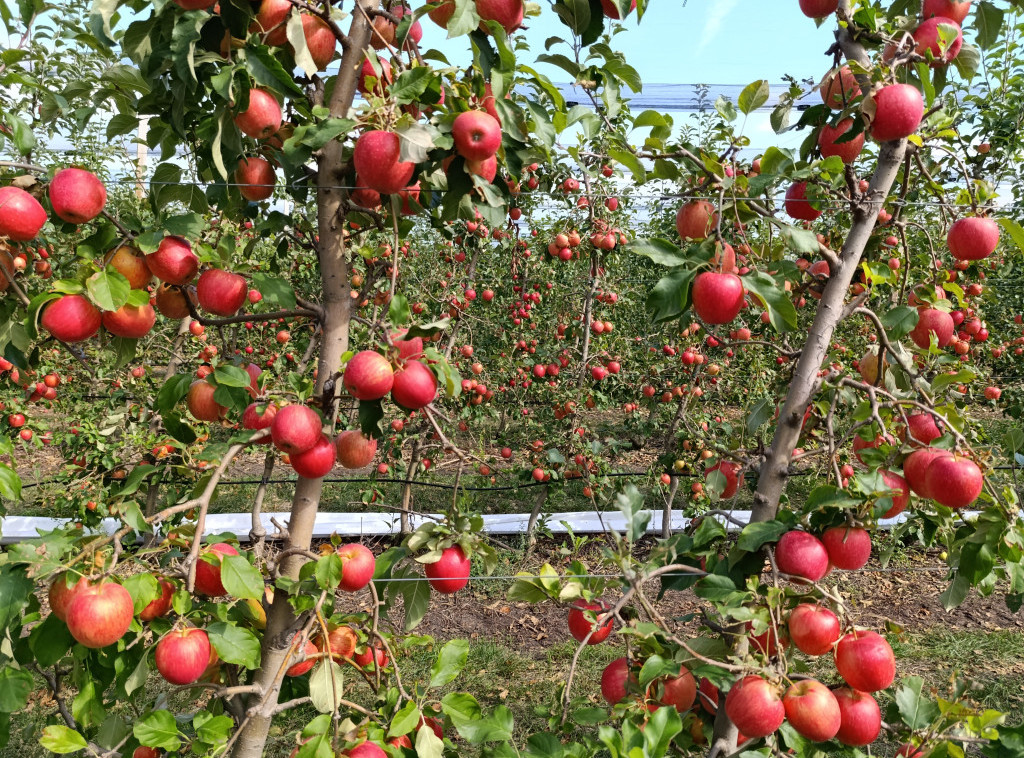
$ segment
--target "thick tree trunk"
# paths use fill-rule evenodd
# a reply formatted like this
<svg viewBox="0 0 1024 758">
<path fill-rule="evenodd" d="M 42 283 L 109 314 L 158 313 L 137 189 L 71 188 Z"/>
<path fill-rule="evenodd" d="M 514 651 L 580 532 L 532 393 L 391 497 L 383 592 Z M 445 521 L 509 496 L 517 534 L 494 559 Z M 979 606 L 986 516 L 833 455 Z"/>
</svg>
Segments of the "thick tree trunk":
<svg viewBox="0 0 1024 758">
<path fill-rule="evenodd" d="M 323 407 L 332 410 L 328 423 L 333 422 L 339 388 L 334 381 L 343 354 L 348 350 L 351 307 L 347 254 L 343 230 L 344 216 L 343 207 L 344 191 L 336 188 L 345 185 L 342 170 L 345 164 L 343 145 L 336 139 L 324 147 L 318 162 L 318 249 L 323 290 L 322 336 L 315 395 L 324 398 Z M 279 695 L 285 660 L 297 621 L 285 593 L 277 591 L 269 609 L 262 649 L 261 665 L 253 681 L 262 688 L 263 695 L 251 697 L 249 715 L 233 751 L 234 758 L 258 758 L 262 756 Z M 330 106 L 332 116 L 345 117 L 354 99 L 358 70 L 370 37 L 370 25 L 365 14 L 357 10 L 354 14 Z M 322 480 L 299 479 L 294 495 L 284 549 L 309 550 L 322 489 Z M 281 576 L 297 580 L 300 569 L 307 559 L 296 553 L 281 563 Z M 380 0 L 359 0 L 364 9 L 377 8 Z"/>
</svg>

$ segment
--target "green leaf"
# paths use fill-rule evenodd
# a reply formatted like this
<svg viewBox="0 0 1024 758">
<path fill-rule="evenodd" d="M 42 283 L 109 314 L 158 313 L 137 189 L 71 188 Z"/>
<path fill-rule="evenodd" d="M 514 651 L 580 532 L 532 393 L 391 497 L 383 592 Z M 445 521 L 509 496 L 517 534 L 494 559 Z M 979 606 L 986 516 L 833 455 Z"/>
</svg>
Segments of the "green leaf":
<svg viewBox="0 0 1024 758">
<path fill-rule="evenodd" d="M 13 468 L 5 464 L 0 464 L 0 496 L 9 500 L 21 501 L 22 493 L 22 482 L 20 478 Z"/>
<path fill-rule="evenodd" d="M 644 497 L 635 485 L 630 484 L 625 487 L 623 491 L 617 494 L 615 501 L 617 508 L 625 517 L 625 523 L 628 539 L 635 541 L 640 539 L 646 532 L 651 516 L 651 512 L 644 509 Z"/>
<path fill-rule="evenodd" d="M 319 587 L 324 590 L 332 590 L 340 584 L 343 568 L 341 558 L 335 551 L 328 555 L 319 559 L 316 563 L 314 574 Z"/>
<path fill-rule="evenodd" d="M 958 572 L 954 577 L 951 583 L 940 595 L 940 600 L 944 609 L 948 611 L 957 607 L 965 600 L 970 589 L 970 582 L 966 577 Z"/>
<path fill-rule="evenodd" d="M 891 309 L 881 316 L 880 320 L 885 328 L 888 338 L 892 341 L 898 340 L 910 333 L 917 324 L 919 317 L 918 309 L 905 306 L 898 306 Z"/>
<path fill-rule="evenodd" d="M 170 751 L 176 751 L 182 745 L 175 719 L 172 713 L 166 710 L 159 710 L 151 713 L 133 724 L 133 736 L 143 745 Z"/>
<path fill-rule="evenodd" d="M 758 401 L 751 409 L 746 420 L 745 426 L 747 434 L 753 434 L 773 416 L 776 408 L 775 400 L 769 396 Z"/>
<path fill-rule="evenodd" d="M 51 666 L 63 658 L 71 648 L 74 641 L 65 623 L 51 613 L 42 622 L 33 629 L 29 637 L 29 646 L 33 654 L 35 663 L 43 668 Z"/>
<path fill-rule="evenodd" d="M 91 300 L 101 309 L 107 311 L 115 311 L 127 302 L 131 288 L 127 278 L 112 267 L 108 266 L 105 270 L 95 273 L 86 280 L 86 286 Z"/>
<path fill-rule="evenodd" d="M 294 309 L 296 305 L 295 289 L 287 280 L 256 272 L 252 274 L 252 282 L 253 288 L 259 291 L 263 297 L 263 301 L 268 304 L 284 310 Z"/>
<path fill-rule="evenodd" d="M 646 170 L 640 160 L 632 151 L 610 147 L 608 150 L 608 157 L 613 160 L 623 165 L 629 171 L 632 176 L 632 180 L 637 184 L 645 183 L 647 176 Z"/>
<path fill-rule="evenodd" d="M 388 738 L 398 737 L 407 734 L 417 727 L 421 718 L 421 712 L 416 702 L 410 700 L 392 717 L 387 734 Z"/>
<path fill-rule="evenodd" d="M 693 261 L 685 256 L 679 248 L 667 240 L 659 238 L 638 238 L 624 246 L 627 251 L 647 258 L 659 265 L 673 267 L 692 265 Z"/>
<path fill-rule="evenodd" d="M 151 572 L 141 572 L 125 578 L 122 584 L 132 597 L 134 613 L 139 613 L 151 602 L 161 595 L 161 590 L 158 580 Z"/>
<path fill-rule="evenodd" d="M 186 396 L 193 379 L 191 374 L 178 374 L 168 379 L 158 392 L 156 400 L 156 408 L 163 416 L 168 413 Z"/>
<path fill-rule="evenodd" d="M 739 96 L 738 101 L 738 106 L 740 110 L 745 116 L 755 111 L 767 102 L 769 97 L 769 84 L 767 80 L 758 80 L 746 86 Z"/>
<path fill-rule="evenodd" d="M 27 568 L 22 566 L 5 565 L 0 567 L 0 631 L 7 630 L 16 621 L 20 621 L 22 611 L 27 604 L 34 587 L 33 582 L 26 575 Z"/>
<path fill-rule="evenodd" d="M 52 753 L 64 755 L 85 749 L 88 745 L 86 739 L 76 731 L 62 725 L 51 725 L 44 728 L 39 742 L 41 746 Z"/>
<path fill-rule="evenodd" d="M 559 0 L 554 4 L 553 8 L 562 21 L 577 35 L 582 35 L 587 29 L 590 24 L 591 14 L 589 0 Z"/>
<path fill-rule="evenodd" d="M 442 758 L 443 754 L 444 744 L 442 740 L 434 733 L 433 729 L 427 728 L 418 729 L 414 745 L 417 758 Z"/>
<path fill-rule="evenodd" d="M 767 308 L 771 324 L 780 332 L 790 331 L 796 329 L 798 323 L 796 310 L 788 295 L 783 288 L 778 285 L 775 279 L 763 272 L 755 271 L 742 277 L 745 288 L 758 297 Z"/>
<path fill-rule="evenodd" d="M 1024 252 L 1024 230 L 1019 223 L 1012 219 L 1003 217 L 996 220 L 1007 232 L 1020 252 Z"/>
<path fill-rule="evenodd" d="M 415 122 L 395 130 L 400 138 L 400 160 L 415 163 L 421 163 L 426 160 L 430 151 L 434 146 L 435 131 L 421 123 Z"/>
<path fill-rule="evenodd" d="M 247 389 L 251 386 L 251 377 L 247 371 L 240 367 L 229 364 L 221 364 L 215 370 L 213 376 L 215 384 L 218 385 Z"/>
<path fill-rule="evenodd" d="M 226 622 L 214 622 L 206 628 L 212 645 L 221 659 L 225 662 L 243 666 L 249 669 L 255 669 L 259 667 L 260 657 L 260 644 L 259 640 L 252 631 Z"/>
<path fill-rule="evenodd" d="M 29 696 L 33 688 L 33 679 L 30 672 L 8 665 L 0 670 L 0 712 L 11 713 L 25 707 Z"/>
<path fill-rule="evenodd" d="M 819 245 L 815 232 L 811 230 L 803 229 L 779 222 L 778 226 L 780 234 L 786 245 L 793 252 L 805 254 L 817 254 L 819 251 Z"/>
<path fill-rule="evenodd" d="M 403 583 L 402 592 L 405 610 L 404 629 L 407 633 L 413 630 L 422 620 L 429 608 L 430 602 L 430 584 L 425 581 L 409 581 Z"/>
<path fill-rule="evenodd" d="M 316 664 L 311 672 L 309 680 L 309 692 L 312 705 L 321 713 L 330 713 L 337 709 L 344 696 L 344 679 L 342 667 L 331 659 L 325 659 Z"/>
<path fill-rule="evenodd" d="M 440 687 L 452 681 L 461 671 L 467 662 L 469 649 L 468 640 L 462 639 L 454 639 L 445 644 L 442 648 L 431 669 L 430 687 Z"/>
<path fill-rule="evenodd" d="M 672 320 L 678 317 L 689 307 L 693 281 L 699 271 L 694 268 L 681 268 L 673 271 L 658 281 L 649 294 L 646 303 L 646 309 L 656 324 Z"/>
<path fill-rule="evenodd" d="M 764 544 L 777 541 L 789 528 L 786 524 L 777 521 L 753 522 L 746 525 L 741 531 L 736 545 L 742 550 L 753 552 L 761 548 Z"/>
<path fill-rule="evenodd" d="M 239 598 L 262 600 L 264 596 L 264 582 L 263 577 L 257 568 L 248 562 L 243 555 L 224 555 L 221 561 L 221 580 L 229 595 Z"/>
<path fill-rule="evenodd" d="M 403 325 L 409 321 L 411 314 L 407 296 L 397 293 L 392 298 L 389 307 L 389 319 L 393 325 L 398 326 Z"/>
<path fill-rule="evenodd" d="M 977 43 L 982 50 L 987 50 L 992 47 L 999 38 L 1004 18 L 1004 12 L 987 0 L 978 5 L 973 24 L 977 37 Z"/>
<path fill-rule="evenodd" d="M 862 501 L 849 496 L 847 491 L 831 485 L 821 485 L 812 490 L 805 506 L 806 511 L 819 510 L 825 508 L 845 508 L 859 505 Z"/>
<path fill-rule="evenodd" d="M 719 95 L 714 104 L 715 110 L 728 122 L 734 121 L 737 117 L 737 111 L 735 105 L 727 98 L 723 95 Z"/>
<path fill-rule="evenodd" d="M 739 591 L 732 579 L 726 576 L 711 574 L 700 579 L 695 586 L 695 594 L 699 597 L 715 602 L 725 602 L 734 596 Z"/>
<path fill-rule="evenodd" d="M 922 693 L 925 681 L 920 677 L 912 676 L 904 679 L 896 693 L 895 700 L 902 720 L 910 729 L 917 730 L 926 729 L 939 715 L 939 708 L 936 703 L 926 698 Z"/>
</svg>

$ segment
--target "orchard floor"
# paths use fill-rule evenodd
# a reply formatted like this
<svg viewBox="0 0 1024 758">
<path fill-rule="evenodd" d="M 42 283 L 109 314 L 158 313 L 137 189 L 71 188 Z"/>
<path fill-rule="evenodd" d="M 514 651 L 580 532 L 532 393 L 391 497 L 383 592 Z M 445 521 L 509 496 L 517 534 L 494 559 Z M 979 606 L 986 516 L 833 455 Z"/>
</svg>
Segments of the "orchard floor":
<svg viewBox="0 0 1024 758">
<path fill-rule="evenodd" d="M 864 571 L 839 573 L 834 580 L 859 625 L 885 631 L 897 654 L 898 676 L 921 675 L 937 696 L 949 696 L 953 679 L 961 676 L 971 681 L 970 696 L 977 705 L 1006 712 L 1010 721 L 1019 722 L 1024 703 L 1024 614 L 1011 613 L 998 593 L 984 599 L 973 594 L 956 610 L 944 612 L 938 597 L 945 586 L 943 566 L 937 554 L 899 549 L 887 570 L 872 562 Z M 433 596 L 430 611 L 415 633 L 433 635 L 436 648 L 451 637 L 470 640 L 470 660 L 460 676 L 431 699 L 453 690 L 473 692 L 486 710 L 504 703 L 515 717 L 517 739 L 546 728 L 547 712 L 567 674 L 576 645 L 566 631 L 566 607 L 550 603 L 531 605 L 507 601 L 508 580 L 476 580 L 454 597 Z M 574 547 L 563 542 L 541 542 L 533 554 L 540 557 L 523 563 L 521 550 L 503 549 L 497 575 L 508 576 L 520 570 L 536 570 L 544 559 L 558 566 L 576 558 L 592 564 L 599 550 L 599 537 Z M 35 743 L 43 723 L 54 720 L 54 703 L 41 691 L 31 706 L 11 719 L 11 742 L 0 754 L 36 758 L 47 754 Z M 624 654 L 624 647 L 613 638 L 609 642 L 585 649 L 582 654 L 572 693 L 600 704 L 599 673 L 610 660 Z M 685 635 L 696 630 L 692 617 L 701 607 L 691 592 L 668 592 L 658 607 Z M 301 709 L 281 717 L 273 732 L 266 756 L 283 757 L 290 752 L 295 733 L 314 713 Z M 432 649 L 412 648 L 399 658 L 406 688 L 428 678 L 433 655 Z M 354 683 L 347 696 L 356 702 L 370 695 L 364 684 Z M 830 662 L 820 666 L 824 681 L 836 676 Z M 165 687 L 156 675 L 150 679 L 150 694 Z M 188 703 L 175 694 L 171 703 L 187 712 Z M 393 622 L 402 623 L 399 608 Z"/>
</svg>

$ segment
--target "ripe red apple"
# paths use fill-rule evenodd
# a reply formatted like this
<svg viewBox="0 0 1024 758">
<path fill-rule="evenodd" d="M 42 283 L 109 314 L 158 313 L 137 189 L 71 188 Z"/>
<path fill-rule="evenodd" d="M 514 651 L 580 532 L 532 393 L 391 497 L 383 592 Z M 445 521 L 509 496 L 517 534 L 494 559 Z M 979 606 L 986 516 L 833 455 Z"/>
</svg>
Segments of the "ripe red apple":
<svg viewBox="0 0 1024 758">
<path fill-rule="evenodd" d="M 796 731 L 806 738 L 816 742 L 828 741 L 837 734 L 841 725 L 840 707 L 834 695 L 824 684 L 812 679 L 798 681 L 789 687 L 782 698 L 787 720 Z"/>
<path fill-rule="evenodd" d="M 119 584 L 107 581 L 77 589 L 67 607 L 66 623 L 73 637 L 84 646 L 90 648 L 101 648 L 113 644 L 122 638 L 130 626 L 133 616 L 133 601 L 127 590 Z"/>
<path fill-rule="evenodd" d="M 726 482 L 725 487 L 720 496 L 720 499 L 729 499 L 733 497 L 738 489 L 739 483 L 738 474 L 739 468 L 739 464 L 729 461 L 720 461 L 705 470 L 705 478 L 713 472 L 718 470 L 725 478 Z"/>
<path fill-rule="evenodd" d="M 196 288 L 198 301 L 202 308 L 216 315 L 227 317 L 235 315 L 245 302 L 247 297 L 248 287 L 245 279 L 241 275 L 221 269 L 207 269 L 199 277 Z"/>
<path fill-rule="evenodd" d="M 780 572 L 812 581 L 818 581 L 829 572 L 829 558 L 825 547 L 819 539 L 805 531 L 793 530 L 782 535 L 775 549 L 776 562 Z"/>
<path fill-rule="evenodd" d="M 357 652 L 353 657 L 353 661 L 362 668 L 386 668 L 388 664 L 388 659 L 387 654 L 380 642 L 375 640 L 373 644 L 367 644 L 362 652 Z"/>
<path fill-rule="evenodd" d="M 298 453 L 290 454 L 290 464 L 299 476 L 306 479 L 318 479 L 326 476 L 334 466 L 336 458 L 335 447 L 330 438 L 322 433 L 319 438 L 310 449 Z"/>
<path fill-rule="evenodd" d="M 438 592 L 444 594 L 453 594 L 467 585 L 471 568 L 471 561 L 465 554 L 460 546 L 456 545 L 445 548 L 442 552 L 441 558 L 435 563 L 425 564 L 424 569 L 430 585 Z"/>
<path fill-rule="evenodd" d="M 173 594 L 175 590 L 175 585 L 164 577 L 157 576 L 158 586 L 161 592 L 160 596 L 151 601 L 138 615 L 140 621 L 147 622 L 159 617 L 163 616 L 171 609 Z"/>
<path fill-rule="evenodd" d="M 157 644 L 155 650 L 155 666 L 166 681 L 176 685 L 186 685 L 198 681 L 205 671 L 209 663 L 212 647 L 206 631 L 195 627 L 186 627 L 169 631 Z"/>
<path fill-rule="evenodd" d="M 349 469 L 360 469 L 370 464 L 377 452 L 377 439 L 365 437 L 360 430 L 350 430 L 340 433 L 335 441 L 337 460 L 342 466 Z"/>
<path fill-rule="evenodd" d="M 951 254 L 955 259 L 966 261 L 980 260 L 989 256 L 998 246 L 1000 235 L 999 225 L 994 219 L 983 217 L 967 217 L 956 220 L 950 228 L 947 237 L 947 243 Z"/>
<path fill-rule="evenodd" d="M 924 111 L 924 102 L 920 91 L 912 85 L 899 83 L 882 87 L 872 97 L 874 114 L 870 124 L 871 137 L 880 142 L 892 141 L 904 138 L 914 133 L 920 124 Z"/>
<path fill-rule="evenodd" d="M 900 514 L 905 510 L 909 503 L 910 490 L 907 481 L 901 476 L 893 472 L 882 469 L 880 472 L 885 483 L 895 493 L 891 495 L 893 503 L 891 507 L 882 517 L 885 518 L 892 518 Z"/>
<path fill-rule="evenodd" d="M 695 279 L 692 291 L 693 308 L 697 314 L 705 323 L 713 325 L 730 323 L 737 316 L 742 307 L 744 299 L 744 288 L 741 279 L 734 274 L 706 271 L 699 274 Z"/>
<path fill-rule="evenodd" d="M 833 127 L 828 124 L 824 125 L 819 134 L 818 143 L 822 157 L 827 158 L 833 156 L 838 156 L 847 164 L 853 163 L 861 153 L 865 142 L 865 134 L 862 132 L 852 139 L 838 144 L 838 140 L 848 135 L 852 130 L 854 123 L 853 118 L 844 118 Z"/>
<path fill-rule="evenodd" d="M 505 32 L 510 35 L 521 26 L 524 16 L 524 0 L 477 0 L 476 5 L 477 12 L 482 21 L 495 21 L 504 28 Z M 482 29 L 486 30 L 486 26 L 482 25 Z"/>
<path fill-rule="evenodd" d="M 497 120 L 484 111 L 474 110 L 460 113 L 455 119 L 452 125 L 452 134 L 457 152 L 468 161 L 483 161 L 494 156 L 501 145 L 501 127 Z"/>
<path fill-rule="evenodd" d="M 415 163 L 400 161 L 400 137 L 392 132 L 374 130 L 363 133 L 357 140 L 353 154 L 353 162 L 360 180 L 372 189 L 383 194 L 394 194 L 408 186 L 415 169 Z"/>
<path fill-rule="evenodd" d="M 836 736 L 842 744 L 850 746 L 865 746 L 877 739 L 881 729 L 881 714 L 878 704 L 870 694 L 845 687 L 837 689 L 833 692 L 840 709 L 841 724 Z"/>
<path fill-rule="evenodd" d="M 899 748 L 895 754 L 895 758 L 925 758 L 925 752 L 911 743 L 903 743 Z"/>
<path fill-rule="evenodd" d="M 666 677 L 661 680 L 662 692 L 659 702 L 663 705 L 675 707 L 678 712 L 684 713 L 692 707 L 696 699 L 697 693 L 697 685 L 692 674 L 685 666 L 681 666 L 679 675 L 672 677 Z"/>
<path fill-rule="evenodd" d="M 264 430 L 270 430 L 278 409 L 274 403 L 261 403 L 255 402 L 247 406 L 242 416 L 242 425 L 244 429 L 255 431 Z M 258 441 L 262 444 L 269 444 L 273 441 L 269 431 Z"/>
<path fill-rule="evenodd" d="M 716 715 L 719 702 L 719 689 L 709 680 L 703 677 L 700 680 L 698 688 L 698 695 L 701 707 L 708 713 L 712 715 Z"/>
<path fill-rule="evenodd" d="M 66 580 L 74 577 L 66 572 L 62 572 L 55 577 L 49 586 L 48 598 L 51 611 L 62 621 L 66 621 L 67 615 L 67 609 L 78 590 L 88 586 L 88 580 L 84 577 L 79 577 L 77 581 L 69 585 Z"/>
<path fill-rule="evenodd" d="M 905 441 L 912 446 L 918 448 L 926 446 L 940 437 L 942 433 L 932 415 L 928 413 L 916 413 L 907 415 L 907 433 L 904 437 Z"/>
<path fill-rule="evenodd" d="M 65 295 L 47 305 L 42 314 L 40 325 L 57 339 L 69 343 L 77 343 L 88 339 L 97 333 L 102 323 L 101 314 L 83 295 Z"/>
<path fill-rule="evenodd" d="M 132 758 L 160 758 L 160 753 L 159 749 L 148 746 L 140 745 L 135 748 L 132 754 Z"/>
<path fill-rule="evenodd" d="M 0 237 L 6 237 L 13 241 L 28 241 L 34 239 L 47 221 L 47 213 L 40 203 L 31 195 L 20 188 L 12 186 L 2 186 L 0 190 Z"/>
<path fill-rule="evenodd" d="M 957 455 L 941 455 L 934 458 L 926 470 L 925 475 L 926 487 L 935 501 L 949 508 L 958 509 L 971 504 L 979 497 L 984 485 L 984 478 L 980 469 L 976 463 L 968 458 Z"/>
<path fill-rule="evenodd" d="M 959 23 L 947 17 L 935 16 L 925 19 L 915 30 L 912 35 L 917 43 L 916 53 L 926 58 L 929 50 L 933 59 L 930 65 L 934 67 L 940 65 L 947 64 L 957 57 L 963 45 L 963 35 Z M 940 41 L 940 25 L 951 29 L 955 29 L 953 41 L 943 50 Z"/>
<path fill-rule="evenodd" d="M 272 437 L 275 447 L 291 456 L 310 450 L 322 439 L 322 419 L 311 407 L 299 404 L 291 404 L 279 409 L 275 415 L 271 427 Z"/>
<path fill-rule="evenodd" d="M 387 758 L 387 753 L 377 744 L 369 741 L 365 741 L 348 750 L 345 754 L 350 758 Z"/>
<path fill-rule="evenodd" d="M 394 380 L 394 372 L 390 363 L 383 355 L 371 350 L 366 350 L 356 353 L 347 363 L 343 376 L 343 384 L 350 394 L 358 400 L 375 400 L 384 397 L 392 388 Z"/>
<path fill-rule="evenodd" d="M 865 529 L 843 526 L 836 526 L 828 529 L 823 533 L 821 539 L 826 549 L 830 562 L 834 567 L 846 570 L 856 570 L 862 568 L 869 561 L 872 547 L 870 534 Z"/>
<path fill-rule="evenodd" d="M 307 48 L 314 63 L 319 71 L 323 71 L 332 60 L 337 46 L 337 38 L 328 24 L 320 17 L 304 12 L 301 16 L 301 22 Z"/>
<path fill-rule="evenodd" d="M 245 135 L 258 139 L 265 139 L 277 133 L 282 123 L 282 113 L 280 105 L 274 95 L 264 89 L 254 88 L 249 91 L 249 103 L 247 109 L 237 114 L 234 118 L 234 123 Z"/>
<path fill-rule="evenodd" d="M 606 666 L 602 674 L 600 686 L 602 694 L 609 705 L 613 706 L 622 701 L 627 693 L 627 682 L 630 678 L 629 664 L 627 658 L 621 657 L 614 660 Z"/>
<path fill-rule="evenodd" d="M 939 309 L 926 307 L 918 309 L 919 319 L 917 324 L 909 334 L 912 341 L 921 349 L 928 349 L 932 333 L 936 336 L 938 348 L 947 347 L 953 338 L 955 331 L 955 326 L 950 314 Z"/>
<path fill-rule="evenodd" d="M 391 334 L 391 340 L 392 346 L 398 350 L 398 357 L 399 361 L 405 361 L 409 359 L 419 359 L 423 357 L 423 340 L 420 336 L 408 339 L 403 339 L 408 330 L 402 329 L 396 331 Z"/>
<path fill-rule="evenodd" d="M 359 543 L 351 543 L 337 547 L 337 552 L 342 562 L 342 576 L 339 588 L 347 592 L 356 592 L 366 587 L 372 579 L 375 569 L 375 558 L 372 552 L 365 546 Z"/>
<path fill-rule="evenodd" d="M 573 605 L 568 614 L 568 628 L 571 634 L 577 641 L 582 642 L 591 634 L 586 644 L 593 645 L 601 643 L 611 634 L 614 624 L 613 619 L 610 615 L 600 626 L 596 628 L 596 618 L 601 616 L 607 609 L 606 604 L 599 602 L 594 603 L 578 600 Z M 591 611 L 595 619 L 594 623 L 588 619 L 586 611 Z M 590 630 L 594 630 L 593 635 Z"/>
<path fill-rule="evenodd" d="M 152 279 L 152 274 L 146 262 L 145 256 L 136 248 L 130 245 L 121 245 L 112 252 L 107 260 L 107 265 L 112 267 L 128 279 L 129 284 L 132 289 L 144 289 Z"/>
<path fill-rule="evenodd" d="M 855 99 L 861 95 L 861 89 L 858 81 L 848 66 L 844 66 L 839 69 L 830 72 L 823 81 L 820 91 L 823 102 L 833 110 L 842 110 Z"/>
<path fill-rule="evenodd" d="M 91 172 L 78 168 L 66 168 L 56 173 L 50 183 L 48 190 L 51 203 L 55 213 L 64 221 L 74 224 L 81 224 L 90 221 L 100 214 L 105 206 L 107 195 L 104 184 Z"/>
<path fill-rule="evenodd" d="M 493 155 L 480 161 L 467 160 L 465 165 L 466 170 L 469 174 L 478 176 L 489 182 L 493 182 L 497 174 L 497 157 Z"/>
<path fill-rule="evenodd" d="M 263 33 L 266 44 L 273 46 L 284 45 L 287 41 L 287 33 L 285 23 L 293 6 L 288 0 L 262 0 L 255 17 L 250 26 L 250 32 Z"/>
<path fill-rule="evenodd" d="M 304 659 L 291 665 L 286 671 L 286 676 L 293 677 L 300 676 L 311 670 L 317 662 L 318 658 L 313 658 L 319 651 L 315 643 L 311 640 L 305 638 L 305 642 L 301 646 L 301 654 Z M 293 650 L 298 651 L 302 638 L 299 632 L 293 638 Z"/>
<path fill-rule="evenodd" d="M 696 200 L 684 204 L 679 208 L 676 218 L 676 228 L 679 235 L 683 240 L 693 240 L 698 241 L 706 239 L 717 224 L 717 214 L 714 207 L 710 202 L 702 200 Z"/>
<path fill-rule="evenodd" d="M 192 251 L 190 243 L 181 236 L 167 236 L 161 242 L 155 252 L 146 256 L 146 262 L 151 272 L 163 282 L 174 285 L 185 285 L 195 277 L 199 267 L 199 259 Z"/>
<path fill-rule="evenodd" d="M 939 457 L 953 455 L 950 451 L 938 448 L 925 447 L 914 451 L 904 460 L 903 467 L 905 480 L 912 491 L 919 496 L 926 499 L 934 499 L 932 491 L 929 487 L 926 475 L 928 469 L 933 461 Z"/>
<path fill-rule="evenodd" d="M 759 676 L 750 675 L 743 678 L 733 684 L 726 697 L 725 706 L 727 715 L 740 732 L 752 739 L 766 736 L 776 731 L 785 719 L 785 708 L 779 694 L 779 688 Z"/>
<path fill-rule="evenodd" d="M 339 661 L 351 658 L 358 643 L 358 637 L 355 631 L 349 625 L 341 625 L 329 630 L 326 640 L 319 636 L 316 641 L 318 649 L 322 652 L 329 652 L 333 659 Z"/>
<path fill-rule="evenodd" d="M 785 196 L 785 204 L 786 212 L 792 217 L 799 220 L 812 221 L 821 216 L 823 211 L 816 208 L 807 197 L 807 181 L 794 182 L 788 189 Z"/>
<path fill-rule="evenodd" d="M 227 409 L 213 399 L 217 388 L 204 379 L 195 381 L 190 385 L 186 400 L 186 404 L 193 417 L 200 421 L 217 422 L 226 417 Z"/>
<path fill-rule="evenodd" d="M 120 337 L 129 338 L 140 338 L 148 334 L 155 324 L 156 316 L 154 308 L 147 303 L 141 306 L 134 306 L 126 303 L 117 310 L 101 313 L 102 326 L 110 333 Z"/>
<path fill-rule="evenodd" d="M 838 8 L 838 0 L 799 0 L 799 6 L 804 15 L 813 18 L 822 18 L 835 13 Z"/>
<path fill-rule="evenodd" d="M 962 25 L 966 17 L 970 13 L 971 0 L 924 0 L 922 14 L 925 19 L 935 16 L 945 17 L 951 19 L 957 23 Z"/>
<path fill-rule="evenodd" d="M 375 71 L 372 61 L 367 57 L 361 67 L 357 86 L 359 91 L 366 97 L 373 94 L 384 97 L 388 86 L 393 82 L 392 65 L 385 59 L 378 59 L 380 72 Z M 371 79 L 376 80 L 372 86 L 367 82 Z M 363 207 L 374 207 L 365 205 Z"/>
<path fill-rule="evenodd" d="M 269 198 L 273 193 L 276 182 L 276 175 L 272 164 L 264 158 L 259 156 L 240 157 L 234 176 L 234 181 L 243 197 L 252 202 L 258 202 Z"/>
<path fill-rule="evenodd" d="M 235 556 L 239 554 L 236 548 L 229 544 L 224 542 L 214 544 L 200 553 L 196 566 L 195 579 L 195 591 L 213 597 L 220 597 L 228 594 L 221 581 L 221 561 L 223 556 Z"/>
<path fill-rule="evenodd" d="M 437 380 L 433 372 L 424 364 L 418 361 L 408 361 L 394 373 L 394 380 L 391 392 L 392 400 L 400 406 L 409 410 L 418 410 L 430 404 L 437 397 Z"/>
<path fill-rule="evenodd" d="M 895 658 L 892 650 L 885 638 L 873 631 L 855 630 L 842 637 L 837 644 L 834 652 L 835 664 L 839 673 L 850 686 L 863 692 L 873 692 L 887 688 L 895 678 Z"/>
<path fill-rule="evenodd" d="M 185 297 L 189 297 L 195 306 L 195 297 L 191 292 L 187 294 L 182 288 L 164 283 L 160 283 L 155 290 L 154 297 L 156 309 L 164 316 L 171 319 L 183 319 L 191 314 Z"/>
<path fill-rule="evenodd" d="M 601 7 L 606 17 L 615 20 L 621 20 L 620 12 L 613 2 L 610 0 L 601 0 Z M 636 9 L 637 4 L 636 0 L 632 0 L 627 15 Z"/>
<path fill-rule="evenodd" d="M 790 613 L 788 619 L 788 633 L 794 645 L 801 651 L 809 655 L 818 656 L 829 652 L 841 636 L 841 627 L 838 617 L 830 609 L 811 603 L 800 603 Z"/>
</svg>

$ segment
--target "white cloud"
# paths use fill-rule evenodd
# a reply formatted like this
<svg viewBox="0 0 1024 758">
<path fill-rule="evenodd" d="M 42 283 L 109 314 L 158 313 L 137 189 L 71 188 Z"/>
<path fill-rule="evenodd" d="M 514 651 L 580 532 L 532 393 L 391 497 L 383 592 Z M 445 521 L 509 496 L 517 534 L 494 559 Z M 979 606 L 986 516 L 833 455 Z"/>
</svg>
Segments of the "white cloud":
<svg viewBox="0 0 1024 758">
<path fill-rule="evenodd" d="M 696 51 L 698 54 L 702 53 L 718 34 L 725 19 L 736 7 L 738 0 L 719 0 L 713 6 L 708 15 L 704 28 L 701 33 L 701 39 Z"/>
</svg>

